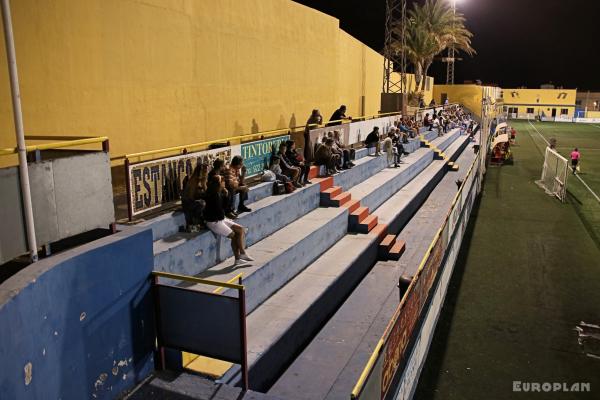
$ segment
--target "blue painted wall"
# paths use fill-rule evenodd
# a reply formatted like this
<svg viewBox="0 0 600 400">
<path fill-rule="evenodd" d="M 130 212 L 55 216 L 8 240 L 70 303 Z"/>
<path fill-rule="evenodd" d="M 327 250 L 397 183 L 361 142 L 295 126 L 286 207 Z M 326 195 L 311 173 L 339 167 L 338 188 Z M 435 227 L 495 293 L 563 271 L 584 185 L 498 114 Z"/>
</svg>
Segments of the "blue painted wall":
<svg viewBox="0 0 600 400">
<path fill-rule="evenodd" d="M 131 228 L 125 231 L 48 258 L 30 266 L 0 285 L 0 399 L 112 399 L 125 389 L 132 387 L 153 370 L 154 325 L 149 276 L 153 265 L 151 229 Z"/>
</svg>

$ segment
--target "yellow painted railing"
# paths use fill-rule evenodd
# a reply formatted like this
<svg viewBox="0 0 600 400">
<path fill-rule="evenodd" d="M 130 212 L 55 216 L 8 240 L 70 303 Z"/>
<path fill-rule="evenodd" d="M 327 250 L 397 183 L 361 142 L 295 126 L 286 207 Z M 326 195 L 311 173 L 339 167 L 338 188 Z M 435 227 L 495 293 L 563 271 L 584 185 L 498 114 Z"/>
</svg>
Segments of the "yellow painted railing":
<svg viewBox="0 0 600 400">
<path fill-rule="evenodd" d="M 99 143 L 103 143 L 109 140 L 107 136 L 91 137 L 86 137 L 76 136 L 78 137 L 60 136 L 55 137 L 49 136 L 26 136 L 25 139 L 36 140 L 49 140 L 62 139 L 61 141 L 41 144 L 37 145 L 30 145 L 26 146 L 26 151 L 29 152 L 46 150 L 78 146 Z M 0 156 L 14 154 L 18 153 L 18 149 L 15 147 L 13 148 L 8 148 L 0 149 Z"/>
<path fill-rule="evenodd" d="M 233 289 L 244 289 L 243 285 L 227 282 L 223 282 L 210 280 L 189 276 L 170 273 L 164 272 L 155 271 L 151 273 L 157 277 L 172 279 L 191 283 L 202 284 L 219 287 L 223 287 Z M 234 277 L 239 279 L 239 276 Z"/>
<path fill-rule="evenodd" d="M 167 153 L 200 148 L 219 143 L 229 142 L 247 139 L 264 136 L 267 137 L 280 135 L 301 129 L 305 129 L 306 125 L 293 126 L 294 127 L 271 130 L 241 135 L 201 142 L 158 149 L 126 154 L 121 157 L 114 157 L 113 160 L 115 159 L 124 158 L 129 160 L 141 157 L 153 156 L 159 154 Z M 322 125 L 314 124 L 309 124 L 309 128 L 314 128 L 324 126 L 327 124 L 348 122 L 393 115 L 401 113 L 399 112 L 393 112 L 389 113 L 381 113 L 356 117 L 337 120 L 328 121 Z"/>
</svg>

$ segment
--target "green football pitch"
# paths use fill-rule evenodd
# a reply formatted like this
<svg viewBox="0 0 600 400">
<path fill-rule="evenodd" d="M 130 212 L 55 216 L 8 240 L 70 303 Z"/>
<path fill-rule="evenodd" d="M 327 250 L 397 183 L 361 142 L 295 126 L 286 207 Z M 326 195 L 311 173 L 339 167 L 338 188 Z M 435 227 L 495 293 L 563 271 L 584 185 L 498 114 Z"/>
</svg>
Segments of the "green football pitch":
<svg viewBox="0 0 600 400">
<path fill-rule="evenodd" d="M 419 400 L 512 399 L 546 398 L 557 399 L 600 399 L 600 349 L 596 340 L 590 346 L 579 337 L 576 328 L 582 322 L 600 326 L 600 205 L 591 191 L 600 194 L 600 126 L 520 121 L 508 121 L 517 131 L 517 141 L 513 149 L 514 163 L 499 167 L 489 166 L 481 196 L 471 216 L 425 365 L 414 398 Z M 569 174 L 567 201 L 563 203 L 549 196 L 534 183 L 541 177 L 545 149 L 550 138 L 556 138 L 558 150 L 566 157 L 575 146 L 582 152 L 581 180 Z M 521 393 L 513 391 L 515 382 L 544 383 L 590 383 L 590 393 Z"/>
</svg>

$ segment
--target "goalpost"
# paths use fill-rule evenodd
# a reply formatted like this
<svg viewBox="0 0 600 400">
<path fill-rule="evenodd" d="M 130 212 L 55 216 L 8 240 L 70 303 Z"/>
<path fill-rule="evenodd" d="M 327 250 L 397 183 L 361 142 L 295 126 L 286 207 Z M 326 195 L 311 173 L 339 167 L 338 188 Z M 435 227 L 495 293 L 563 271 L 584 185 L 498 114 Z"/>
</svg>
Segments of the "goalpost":
<svg viewBox="0 0 600 400">
<path fill-rule="evenodd" d="M 567 159 L 559 154 L 554 150 L 547 146 L 546 150 L 544 162 L 541 179 L 535 182 L 536 184 L 545 190 L 547 194 L 555 196 L 564 202 L 566 197 L 567 177 L 568 177 L 569 167 Z"/>
</svg>

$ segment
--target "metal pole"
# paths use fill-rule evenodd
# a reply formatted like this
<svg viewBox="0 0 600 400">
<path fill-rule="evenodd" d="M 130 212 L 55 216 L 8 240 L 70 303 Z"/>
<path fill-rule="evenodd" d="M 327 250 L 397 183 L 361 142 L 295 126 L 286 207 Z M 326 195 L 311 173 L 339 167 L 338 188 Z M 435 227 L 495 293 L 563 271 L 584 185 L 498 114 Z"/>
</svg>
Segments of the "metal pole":
<svg viewBox="0 0 600 400">
<path fill-rule="evenodd" d="M 25 141 L 20 96 L 19 82 L 17 68 L 13 34 L 9 0 L 2 0 L 1 4 L 4 29 L 4 33 L 11 88 L 13 111 L 14 122 L 16 130 L 18 157 L 19 157 L 19 171 L 22 201 L 26 226 L 28 247 L 30 251 L 30 258 L 32 262 L 36 262 L 38 258 L 36 239 L 28 170 L 26 146 Z"/>
</svg>

